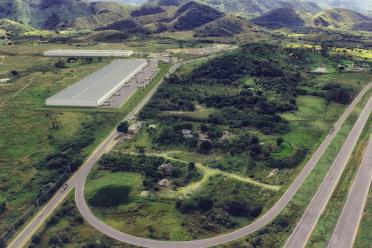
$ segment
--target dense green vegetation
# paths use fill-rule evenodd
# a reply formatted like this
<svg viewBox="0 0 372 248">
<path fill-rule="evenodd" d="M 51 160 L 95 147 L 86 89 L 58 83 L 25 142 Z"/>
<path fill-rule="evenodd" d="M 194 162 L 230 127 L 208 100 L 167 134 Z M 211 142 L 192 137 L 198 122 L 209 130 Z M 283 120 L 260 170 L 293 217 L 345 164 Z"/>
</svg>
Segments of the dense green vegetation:
<svg viewBox="0 0 372 248">
<path fill-rule="evenodd" d="M 297 48 L 283 48 L 278 46 L 251 44 L 202 63 L 198 63 L 191 69 L 186 66 L 167 79 L 140 114 L 142 127 L 136 136 L 119 145 L 114 152 L 104 156 L 88 181 L 86 193 L 89 199 L 103 188 L 110 186 L 126 186 L 131 188 L 128 202 L 112 208 L 93 207 L 93 211 L 107 223 L 120 230 L 136 235 L 158 239 L 184 240 L 207 237 L 246 225 L 263 213 L 272 205 L 296 175 L 321 138 L 328 133 L 334 121 L 363 85 L 371 79 L 367 74 L 348 75 L 344 74 L 316 75 L 304 73 L 322 60 L 337 63 L 334 57 L 320 50 Z M 277 229 L 287 230 L 292 219 L 286 216 L 275 223 Z M 173 168 L 172 173 L 163 173 L 166 167 Z"/>
<path fill-rule="evenodd" d="M 277 247 L 282 247 L 293 230 L 319 187 L 332 164 L 346 138 L 353 126 L 360 113 L 372 94 L 371 89 L 363 98 L 351 115 L 346 121 L 341 130 L 337 135 L 317 165 L 306 180 L 304 184 L 296 194 L 294 198 L 278 217 L 269 225 L 258 232 L 251 235 L 241 240 L 220 247 L 242 247 L 246 246 Z M 330 209 L 332 213 L 331 215 L 327 217 L 327 223 L 323 222 L 322 224 L 316 232 L 323 231 L 323 227 L 327 226 L 326 233 L 330 234 L 328 226 L 333 222 L 334 212 Z M 339 193 L 345 189 L 342 187 L 337 190 L 336 198 L 339 198 Z M 322 235 L 321 240 L 313 240 L 314 247 L 316 241 L 324 242 L 324 236 Z M 370 131 L 367 126 L 364 131 L 364 136 Z M 369 239 L 366 235 L 365 237 L 362 242 L 363 242 Z M 343 210 L 339 208 L 333 211 L 337 212 Z M 342 185 L 348 182 L 343 180 Z M 321 242 L 319 247 L 322 247 Z"/>
<path fill-rule="evenodd" d="M 95 207 L 116 207 L 122 204 L 127 203 L 129 196 L 130 190 L 132 190 L 128 187 L 124 186 L 119 187 L 114 185 L 112 186 L 108 186 L 104 188 L 99 189 L 99 191 L 95 193 L 95 195 L 89 199 L 88 200 L 89 204 Z"/>
</svg>

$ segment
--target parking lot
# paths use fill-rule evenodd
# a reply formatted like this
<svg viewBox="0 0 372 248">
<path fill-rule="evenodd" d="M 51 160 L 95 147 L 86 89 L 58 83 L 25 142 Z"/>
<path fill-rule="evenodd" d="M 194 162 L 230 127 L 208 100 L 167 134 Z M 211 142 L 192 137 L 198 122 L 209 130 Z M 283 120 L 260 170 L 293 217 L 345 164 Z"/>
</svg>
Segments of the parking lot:
<svg viewBox="0 0 372 248">
<path fill-rule="evenodd" d="M 101 106 L 107 108 L 118 108 L 122 107 L 137 90 L 146 86 L 151 82 L 153 78 L 157 75 L 158 71 L 159 58 L 157 57 L 149 60 L 147 65 L 143 69 L 127 82 L 110 98 Z"/>
</svg>

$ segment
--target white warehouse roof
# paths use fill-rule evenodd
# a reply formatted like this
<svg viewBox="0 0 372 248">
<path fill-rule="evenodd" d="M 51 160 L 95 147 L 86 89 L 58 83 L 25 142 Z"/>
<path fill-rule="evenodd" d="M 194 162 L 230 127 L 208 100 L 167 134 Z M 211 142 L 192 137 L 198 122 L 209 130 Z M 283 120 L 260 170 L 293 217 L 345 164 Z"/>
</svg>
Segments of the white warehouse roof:
<svg viewBox="0 0 372 248">
<path fill-rule="evenodd" d="M 57 57 L 128 57 L 134 54 L 132 50 L 66 50 L 62 49 L 60 50 L 55 50 L 47 51 L 43 53 L 44 56 Z"/>
<path fill-rule="evenodd" d="M 71 86 L 51 97 L 46 100 L 46 105 L 51 106 L 66 106 L 89 107 L 95 107 L 101 105 L 141 70 L 146 66 L 147 62 L 145 59 L 134 59 L 132 60 L 116 60 L 107 66 L 99 70 Z"/>
</svg>

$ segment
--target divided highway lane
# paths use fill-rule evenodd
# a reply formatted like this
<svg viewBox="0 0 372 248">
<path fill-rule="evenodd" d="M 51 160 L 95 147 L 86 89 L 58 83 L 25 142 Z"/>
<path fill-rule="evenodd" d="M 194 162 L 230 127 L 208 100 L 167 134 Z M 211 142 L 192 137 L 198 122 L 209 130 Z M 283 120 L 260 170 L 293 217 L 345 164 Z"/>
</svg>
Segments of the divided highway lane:
<svg viewBox="0 0 372 248">
<path fill-rule="evenodd" d="M 360 222 L 362 218 L 364 208 L 366 204 L 367 199 L 369 190 L 372 180 L 372 137 L 371 137 L 362 162 L 352 186 L 342 212 L 335 229 L 332 237 L 329 243 L 328 248 L 339 248 L 343 247 L 348 248 L 352 248 L 355 240 Z"/>
<path fill-rule="evenodd" d="M 274 220 L 288 204 L 292 199 L 305 180 L 311 172 L 335 137 L 350 114 L 365 94 L 372 86 L 372 82 L 365 86 L 341 116 L 335 125 L 335 131 L 331 134 L 327 136 L 312 156 L 298 176 L 275 205 L 253 223 L 236 231 L 216 237 L 201 240 L 185 241 L 160 241 L 137 237 L 119 231 L 109 226 L 100 220 L 92 213 L 87 204 L 84 197 L 84 190 L 86 179 L 86 177 L 80 181 L 76 188 L 75 198 L 78 209 L 87 222 L 99 231 L 108 236 L 122 242 L 142 247 L 157 248 L 188 248 L 192 247 L 199 248 L 211 247 L 230 242 L 244 237 L 263 228 Z M 368 117 L 368 111 L 365 110 L 359 117 L 363 119 Z M 372 108 L 372 104 L 370 104 L 365 108 L 370 111 Z M 347 142 L 344 146 L 349 148 L 353 145 Z M 359 122 L 355 124 L 356 128 L 360 128 L 361 126 Z M 344 158 L 347 162 L 348 157 Z"/>
<path fill-rule="evenodd" d="M 300 248 L 305 246 L 322 213 L 326 207 L 339 181 L 348 162 L 360 136 L 366 124 L 372 110 L 372 99 L 371 97 L 359 117 L 352 130 L 349 134 L 344 144 L 327 174 L 319 188 L 299 222 L 294 231 L 287 241 L 285 248 Z"/>
</svg>

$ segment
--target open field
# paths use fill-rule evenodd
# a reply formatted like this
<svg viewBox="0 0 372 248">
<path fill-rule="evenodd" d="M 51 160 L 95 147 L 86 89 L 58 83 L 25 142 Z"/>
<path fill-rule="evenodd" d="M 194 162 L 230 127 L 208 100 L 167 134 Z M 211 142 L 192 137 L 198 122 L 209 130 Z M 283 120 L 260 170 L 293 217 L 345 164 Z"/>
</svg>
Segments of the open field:
<svg viewBox="0 0 372 248">
<path fill-rule="evenodd" d="M 72 144 L 77 137 L 85 132 L 91 132 L 92 139 L 80 153 L 83 159 L 92 149 L 114 127 L 120 116 L 110 113 L 89 113 L 58 111 L 37 111 L 39 107 L 43 105 L 46 98 L 91 73 L 106 64 L 107 60 L 88 62 L 84 60 L 69 64 L 64 68 L 56 68 L 54 64 L 59 60 L 31 55 L 34 51 L 31 47 L 26 48 L 20 48 L 20 55 L 6 56 L 6 63 L 0 67 L 0 75 L 9 75 L 11 70 L 17 70 L 18 74 L 8 83 L 0 86 L 0 117 L 1 121 L 0 132 L 0 146 L 1 152 L 0 157 L 1 179 L 0 194 L 2 198 L 6 199 L 6 211 L 0 214 L 0 234 L 4 231 L 9 225 L 34 204 L 35 198 L 43 192 L 43 187 L 58 176 L 58 171 L 47 169 L 43 163 L 46 157 L 58 151 L 60 146 L 68 142 Z M 2 52 L 6 53 L 10 50 L 16 54 L 19 48 L 9 49 L 2 48 Z"/>
</svg>

